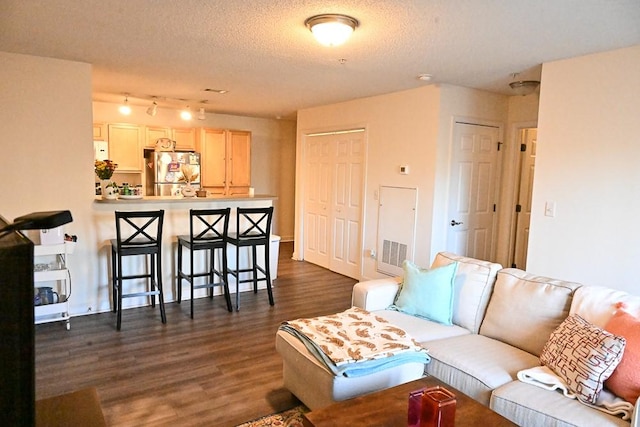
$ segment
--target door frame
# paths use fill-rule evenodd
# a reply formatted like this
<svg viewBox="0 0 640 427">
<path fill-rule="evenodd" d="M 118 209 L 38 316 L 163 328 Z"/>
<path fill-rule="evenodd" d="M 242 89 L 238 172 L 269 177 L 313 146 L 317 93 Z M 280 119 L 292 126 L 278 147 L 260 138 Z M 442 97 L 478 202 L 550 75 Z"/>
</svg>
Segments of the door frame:
<svg viewBox="0 0 640 427">
<path fill-rule="evenodd" d="M 296 167 L 295 200 L 296 200 L 295 207 L 294 245 L 292 259 L 303 261 L 304 259 L 305 238 L 304 233 L 305 225 L 304 220 L 305 216 L 304 203 L 306 192 L 305 174 L 301 165 L 306 165 L 306 150 L 308 139 L 316 135 L 329 134 L 335 134 L 358 131 L 363 131 L 363 175 L 361 192 L 362 196 L 362 208 L 360 214 L 360 229 L 359 242 L 361 257 L 362 258 L 365 236 L 365 214 L 367 207 L 367 199 L 366 195 L 368 163 L 368 127 L 364 124 L 356 124 L 354 125 L 337 126 L 328 128 L 298 130 L 296 150 L 296 164 L 301 167 Z M 361 259 L 359 267 L 359 276 L 363 277 L 363 263 Z"/>
<path fill-rule="evenodd" d="M 506 196 L 502 208 L 510 214 L 503 217 L 504 223 L 504 229 L 508 229 L 508 233 L 506 237 L 507 244 L 505 257 L 503 262 L 505 266 L 511 266 L 514 260 L 513 255 L 515 247 L 516 231 L 516 217 L 515 206 L 517 203 L 517 197 L 520 185 L 520 181 L 516 181 L 521 175 L 521 163 L 519 157 L 520 134 L 523 129 L 534 128 L 538 128 L 538 120 L 531 121 L 515 122 L 511 124 L 510 131 L 508 159 L 504 165 L 510 164 L 514 165 L 509 174 L 505 173 L 503 184 L 503 192 Z"/>
</svg>

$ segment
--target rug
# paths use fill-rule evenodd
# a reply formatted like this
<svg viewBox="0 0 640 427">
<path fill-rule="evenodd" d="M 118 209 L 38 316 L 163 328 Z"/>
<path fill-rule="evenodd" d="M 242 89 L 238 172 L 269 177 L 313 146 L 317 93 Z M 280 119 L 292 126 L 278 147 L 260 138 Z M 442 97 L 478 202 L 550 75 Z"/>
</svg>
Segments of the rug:
<svg viewBox="0 0 640 427">
<path fill-rule="evenodd" d="M 268 427 L 272 426 L 283 427 L 302 427 L 302 415 L 310 410 L 303 405 L 301 405 L 294 408 L 270 415 L 262 417 L 239 425 L 235 427 Z"/>
</svg>

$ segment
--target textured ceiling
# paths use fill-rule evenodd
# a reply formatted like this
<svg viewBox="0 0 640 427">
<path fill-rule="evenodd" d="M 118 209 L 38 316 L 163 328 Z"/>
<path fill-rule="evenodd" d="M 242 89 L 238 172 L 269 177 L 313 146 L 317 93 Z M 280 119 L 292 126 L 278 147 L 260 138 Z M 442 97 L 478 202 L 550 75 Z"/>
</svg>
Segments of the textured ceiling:
<svg viewBox="0 0 640 427">
<path fill-rule="evenodd" d="M 544 62 L 640 44 L 640 0 L 275 0 L 0 0 L 0 51 L 13 52 L 92 63 L 94 100 L 120 102 L 124 93 L 131 93 L 130 103 L 145 104 L 155 95 L 161 106 L 179 107 L 187 103 L 195 108 L 203 106 L 210 112 L 266 117 L 294 117 L 298 109 L 413 88 L 426 84 L 416 78 L 419 73 L 433 74 L 433 83 L 445 83 L 508 94 L 512 73 L 519 72 L 522 79 L 538 79 Z M 344 13 L 359 19 L 360 25 L 346 45 L 332 49 L 319 45 L 304 25 L 305 18 L 321 13 Z M 204 92 L 206 88 L 229 90 L 227 94 Z"/>
</svg>

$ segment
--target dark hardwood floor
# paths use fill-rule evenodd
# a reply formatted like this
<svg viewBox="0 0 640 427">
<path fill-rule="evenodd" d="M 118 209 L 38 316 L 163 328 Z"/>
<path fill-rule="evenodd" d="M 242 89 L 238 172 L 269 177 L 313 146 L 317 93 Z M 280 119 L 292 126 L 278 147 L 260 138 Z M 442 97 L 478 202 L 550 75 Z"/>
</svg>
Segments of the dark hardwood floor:
<svg viewBox="0 0 640 427">
<path fill-rule="evenodd" d="M 258 417 L 293 407 L 300 402 L 282 384 L 281 360 L 275 349 L 275 334 L 280 323 L 285 320 L 328 314 L 348 309 L 354 280 L 308 263 L 291 260 L 292 243 L 282 243 L 277 277 L 274 288 L 275 307 L 269 306 L 266 291 L 241 293 L 241 311 L 230 313 L 226 310 L 224 296 L 195 300 L 195 320 L 189 319 L 189 302 L 167 304 L 167 325 L 161 325 L 158 308 L 147 307 L 124 310 L 122 330 L 117 333 L 115 313 L 103 313 L 72 318 L 70 332 L 59 322 L 36 326 L 36 399 L 58 395 L 90 386 L 97 388 L 106 420 L 110 426 L 234 426 Z"/>
</svg>

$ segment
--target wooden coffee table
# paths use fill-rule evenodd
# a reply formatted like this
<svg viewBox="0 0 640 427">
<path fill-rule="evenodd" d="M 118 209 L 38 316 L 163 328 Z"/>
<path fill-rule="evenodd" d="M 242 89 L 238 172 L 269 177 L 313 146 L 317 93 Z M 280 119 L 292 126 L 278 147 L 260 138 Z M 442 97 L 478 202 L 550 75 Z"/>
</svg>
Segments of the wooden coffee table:
<svg viewBox="0 0 640 427">
<path fill-rule="evenodd" d="M 456 395 L 456 404 L 455 423 L 456 427 L 485 425 L 494 427 L 509 426 L 517 425 L 457 390 L 445 384 L 433 377 L 427 377 L 391 388 L 335 403 L 329 406 L 304 414 L 303 423 L 304 427 L 336 427 L 340 426 L 359 427 L 406 427 L 408 415 L 408 397 L 410 392 L 426 387 L 441 385 Z"/>
</svg>

